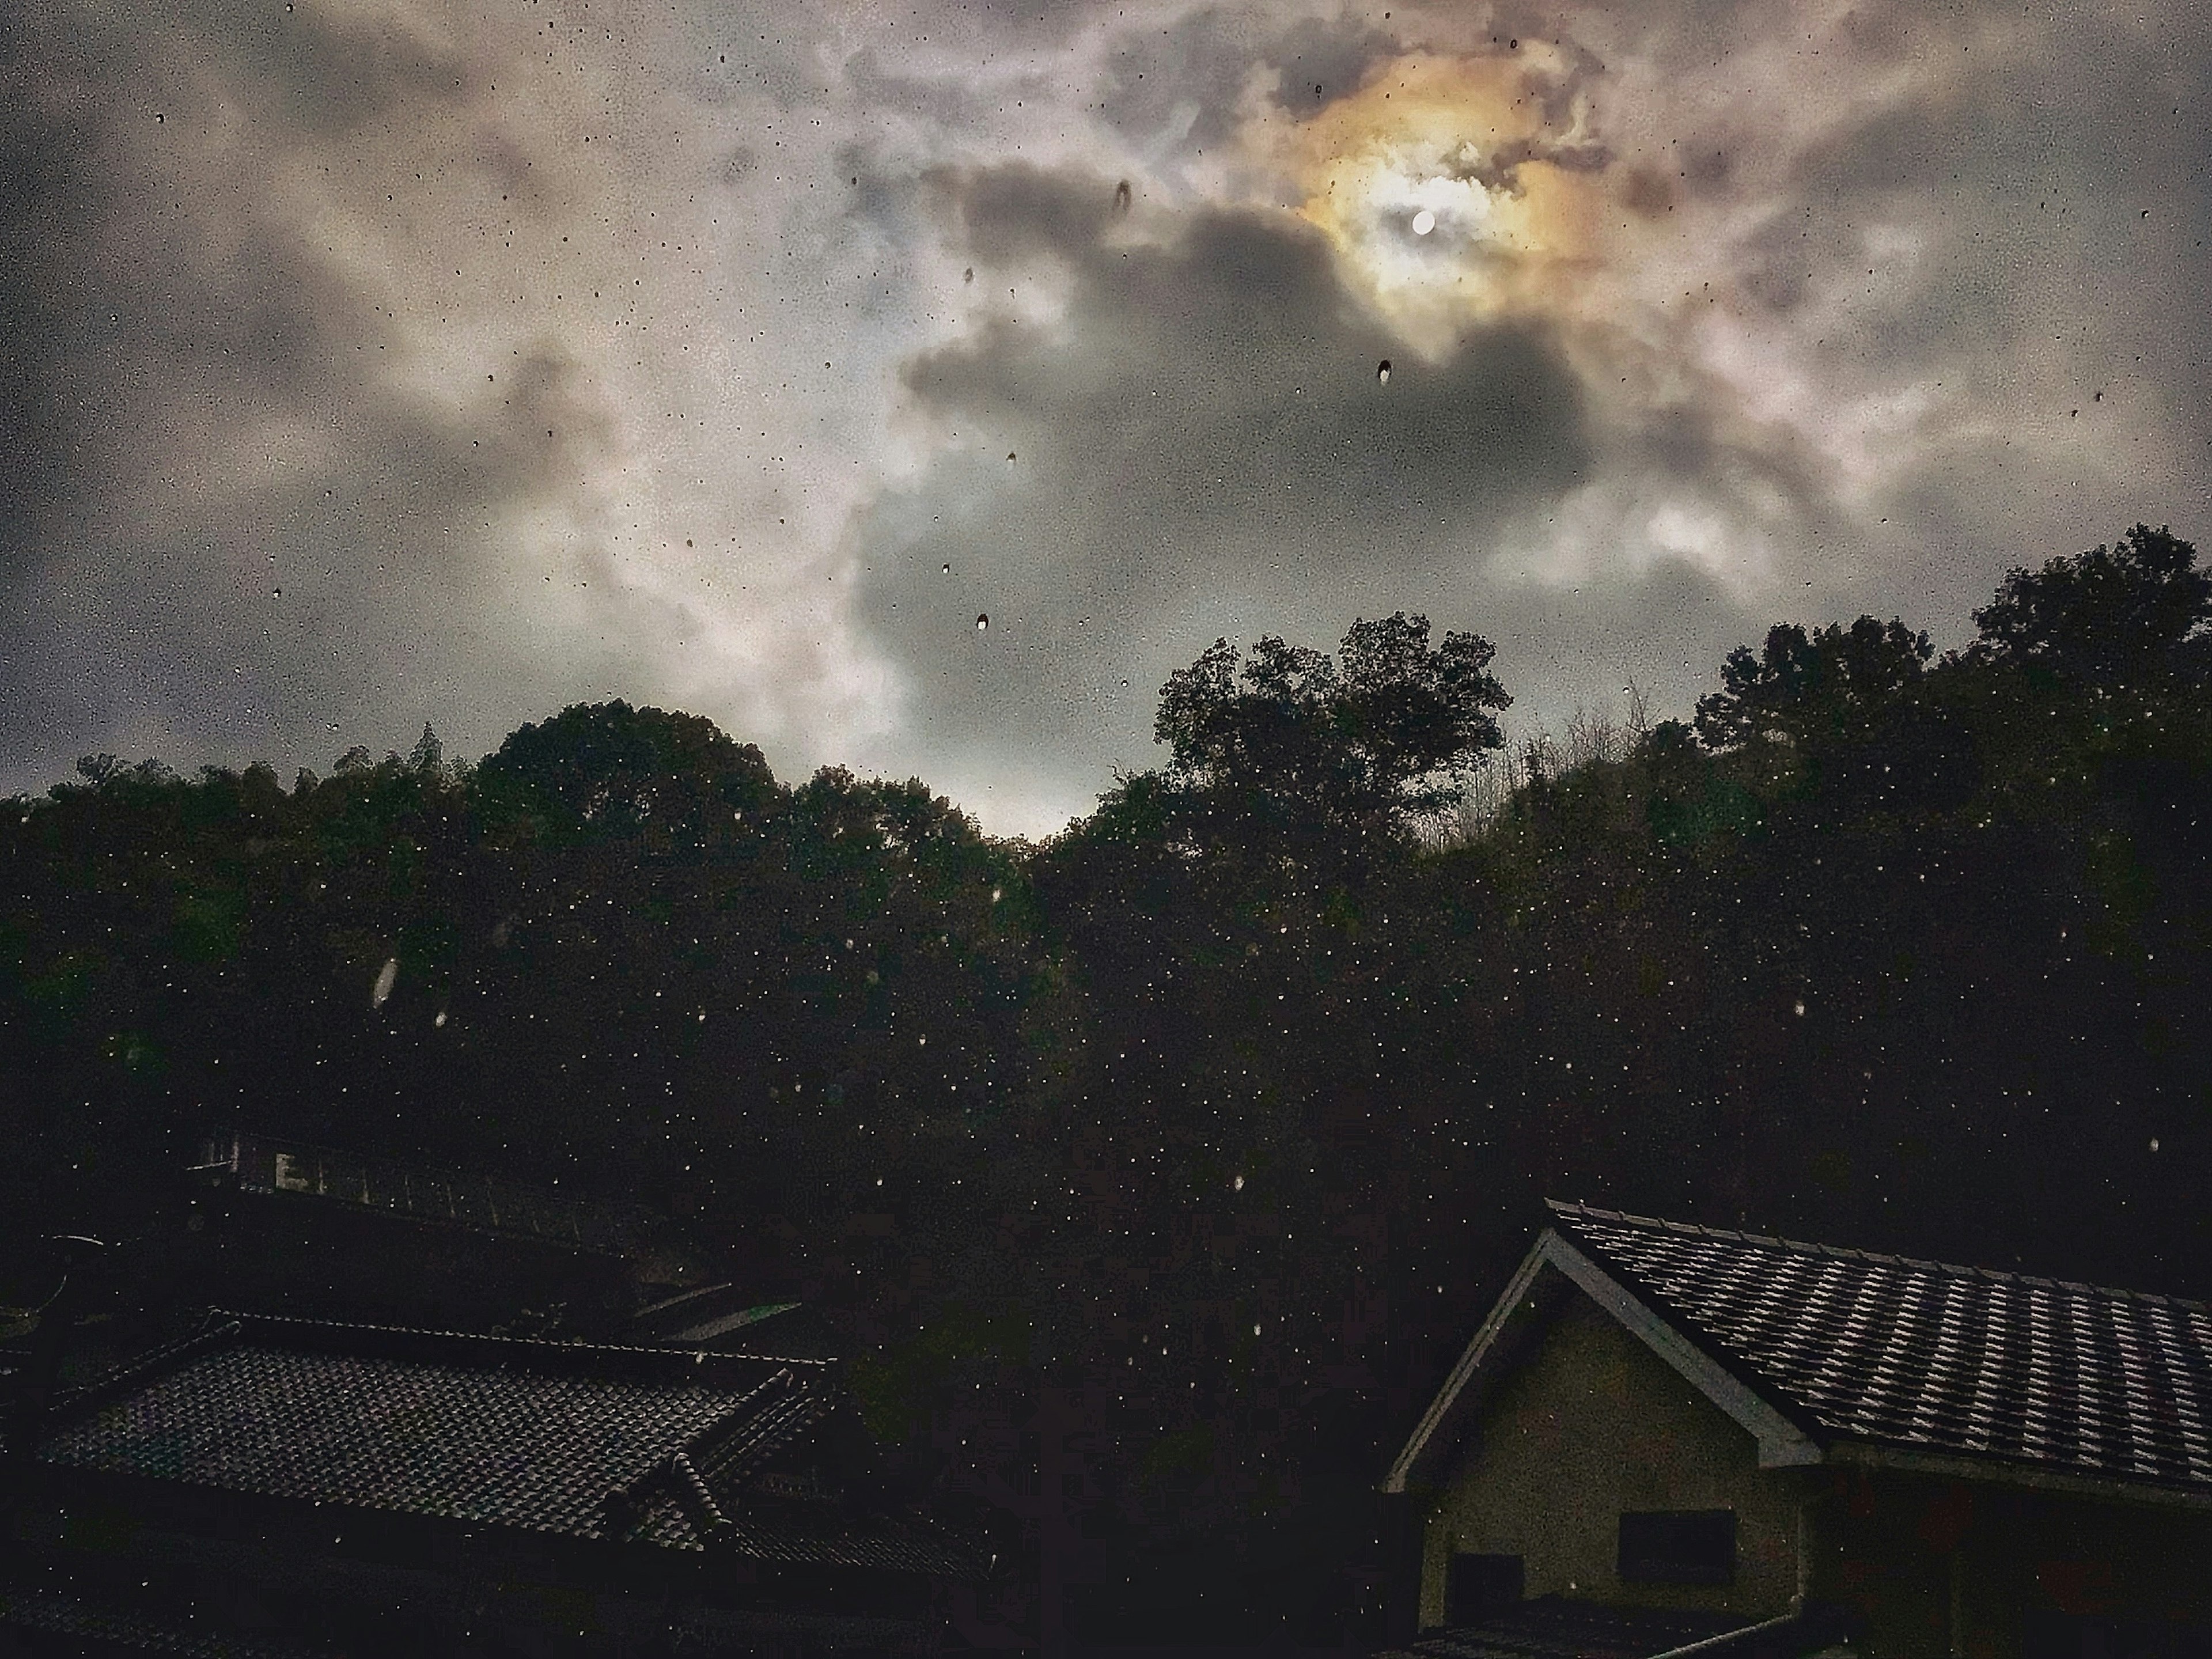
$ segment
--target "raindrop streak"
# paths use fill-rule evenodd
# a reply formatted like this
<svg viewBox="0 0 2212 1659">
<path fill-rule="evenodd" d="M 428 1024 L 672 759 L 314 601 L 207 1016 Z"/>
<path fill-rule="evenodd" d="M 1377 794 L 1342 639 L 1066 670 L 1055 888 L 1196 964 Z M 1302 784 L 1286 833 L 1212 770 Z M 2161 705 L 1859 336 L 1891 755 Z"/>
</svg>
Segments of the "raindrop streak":
<svg viewBox="0 0 2212 1659">
<path fill-rule="evenodd" d="M 979 614 L 976 619 L 975 627 L 979 633 L 987 631 L 988 627 L 988 614 Z"/>
<path fill-rule="evenodd" d="M 380 1009 L 391 994 L 396 983 L 398 967 L 396 957 L 389 957 L 382 966 L 372 990 L 372 1009 Z"/>
<path fill-rule="evenodd" d="M 1387 385 L 1390 377 L 1392 366 L 1390 361 L 1386 359 L 1379 363 L 1377 370 L 1378 383 Z"/>
<path fill-rule="evenodd" d="M 1436 223 L 1435 215 L 1431 211 L 1425 209 L 1416 214 L 1412 222 L 1412 228 L 1417 235 L 1425 236 L 1432 231 Z"/>
</svg>

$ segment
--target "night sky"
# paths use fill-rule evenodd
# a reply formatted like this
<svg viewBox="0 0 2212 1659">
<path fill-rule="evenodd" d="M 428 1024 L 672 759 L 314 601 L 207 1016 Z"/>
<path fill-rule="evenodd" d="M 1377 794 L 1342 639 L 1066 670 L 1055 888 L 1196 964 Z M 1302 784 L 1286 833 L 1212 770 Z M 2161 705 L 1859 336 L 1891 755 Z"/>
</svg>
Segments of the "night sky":
<svg viewBox="0 0 2212 1659">
<path fill-rule="evenodd" d="M 2195 3 L 1446 5 L 656 5 L 621 0 L 21 0 L 0 9 L 0 789 L 43 789 L 83 754 L 323 769 L 353 744 L 406 750 L 427 720 L 465 756 L 568 702 L 615 696 L 708 714 L 793 776 L 827 762 L 927 780 L 1000 831 L 1046 832 L 1086 809 L 1117 768 L 1151 766 L 1156 690 L 1217 635 L 1332 644 L 1355 617 L 1410 610 L 1492 638 L 1520 730 L 1623 708 L 1626 686 L 1679 714 L 1770 622 L 1896 614 L 1956 645 L 2006 568 L 2112 540 L 2137 520 L 2211 538 L 2212 11 Z"/>
</svg>

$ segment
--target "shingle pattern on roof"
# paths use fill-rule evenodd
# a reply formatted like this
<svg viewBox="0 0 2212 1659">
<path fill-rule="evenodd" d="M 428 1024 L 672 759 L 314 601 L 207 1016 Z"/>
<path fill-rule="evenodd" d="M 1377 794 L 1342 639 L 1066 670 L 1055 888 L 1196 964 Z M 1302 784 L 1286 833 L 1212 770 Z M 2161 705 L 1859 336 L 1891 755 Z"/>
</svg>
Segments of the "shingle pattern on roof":
<svg viewBox="0 0 2212 1659">
<path fill-rule="evenodd" d="M 1948 1453 L 1995 1457 L 2140 1482 L 2212 1490 L 2212 1308 L 2175 1298 L 1818 1245 L 1553 1203 L 1560 1229 L 1695 1336 L 1774 1404 L 1816 1433 Z"/>
<path fill-rule="evenodd" d="M 1692 1612 L 1614 1609 L 1548 1596 L 1499 1612 L 1474 1625 L 1433 1632 L 1400 1652 L 1376 1656 L 1377 1659 L 1645 1659 L 1741 1627 L 1746 1621 L 1729 1615 Z"/>
<path fill-rule="evenodd" d="M 713 1532 L 714 1547 L 754 1559 L 796 1565 L 830 1565 L 978 1579 L 988 1572 L 991 1560 L 970 1541 L 918 1517 L 858 1516 L 840 1511 L 830 1504 L 748 1498 L 734 1503 L 718 1496 L 717 1505 L 726 1523 Z M 666 1485 L 641 1496 L 623 1534 L 623 1540 L 702 1553 L 708 1547 L 708 1533 L 695 1509 Z"/>
<path fill-rule="evenodd" d="M 43 1462 L 277 1497 L 599 1537 L 606 1495 L 633 1483 L 686 1447 L 757 1410 L 779 1369 L 768 1362 L 703 1364 L 684 1352 L 653 1376 L 635 1351 L 599 1356 L 626 1360 L 629 1376 L 594 1374 L 592 1350 L 461 1338 L 420 1342 L 414 1352 L 374 1352 L 377 1338 L 412 1334 L 354 1330 L 366 1352 L 329 1346 L 328 1330 L 296 1321 L 243 1321 L 177 1352 L 167 1365 L 134 1369 L 122 1383 L 91 1390 L 40 1437 L 34 1454 Z"/>
<path fill-rule="evenodd" d="M 687 1551 L 714 1549 L 767 1560 L 980 1577 L 988 1562 L 971 1544 L 917 1517 L 863 1516 L 834 1504 L 762 1498 L 745 1487 L 766 1463 L 812 1428 L 832 1407 L 823 1365 L 681 1350 L 613 1348 L 240 1316 L 215 1316 L 203 1334 L 119 1369 L 67 1401 L 34 1443 L 42 1462 L 290 1499 L 348 1505 Z"/>
<path fill-rule="evenodd" d="M 754 1559 L 793 1564 L 822 1564 L 958 1577 L 980 1577 L 988 1571 L 990 1562 L 974 1545 L 919 1517 L 848 1516 L 826 1504 L 784 1501 L 755 1502 L 733 1515 L 726 1547 Z"/>
</svg>

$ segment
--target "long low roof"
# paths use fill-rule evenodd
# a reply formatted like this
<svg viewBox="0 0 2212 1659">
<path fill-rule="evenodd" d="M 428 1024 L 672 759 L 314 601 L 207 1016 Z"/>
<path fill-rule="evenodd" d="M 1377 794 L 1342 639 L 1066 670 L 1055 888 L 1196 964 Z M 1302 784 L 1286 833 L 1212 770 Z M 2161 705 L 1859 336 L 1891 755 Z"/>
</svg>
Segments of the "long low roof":
<svg viewBox="0 0 2212 1659">
<path fill-rule="evenodd" d="M 1446 1427 L 1507 1320 L 1548 1266 L 1577 1283 L 1760 1437 L 1765 1462 L 1815 1462 L 1866 1449 L 2128 1486 L 2212 1499 L 2212 1308 L 2179 1298 L 1782 1239 L 1553 1201 L 1553 1224 L 1430 1410 L 1389 1476 L 1394 1489 L 1452 1437 Z"/>
<path fill-rule="evenodd" d="M 820 1362 L 644 1348 L 615 1348 L 216 1313 L 200 1334 L 62 1399 L 32 1434 L 31 1455 L 39 1464 L 287 1499 L 680 1550 L 723 1550 L 757 1559 L 966 1576 L 987 1565 L 971 1547 L 917 1517 L 862 1516 L 840 1506 L 759 1498 L 750 1485 L 765 1465 L 817 1424 L 833 1405 L 829 1368 Z"/>
</svg>

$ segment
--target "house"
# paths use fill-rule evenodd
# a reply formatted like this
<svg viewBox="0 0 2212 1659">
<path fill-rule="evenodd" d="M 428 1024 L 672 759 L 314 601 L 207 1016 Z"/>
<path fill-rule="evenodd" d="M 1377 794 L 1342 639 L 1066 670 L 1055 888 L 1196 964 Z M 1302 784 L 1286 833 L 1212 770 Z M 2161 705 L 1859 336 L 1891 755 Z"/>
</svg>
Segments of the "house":
<svg viewBox="0 0 2212 1659">
<path fill-rule="evenodd" d="M 215 1312 L 196 1334 L 83 1387 L 21 1393 L 12 1404 L 0 1473 L 0 1652 L 153 1651 L 274 1655 L 857 1655 L 924 1651 L 939 1644 L 946 1594 L 990 1572 L 983 1548 L 921 1513 L 880 1470 L 827 1362 L 678 1349 L 607 1346 Z"/>
<path fill-rule="evenodd" d="M 136 1274 L 162 1305 L 222 1306 L 356 1321 L 487 1329 L 497 1325 L 619 1341 L 623 1325 L 640 1306 L 697 1286 L 707 1277 L 703 1262 L 669 1222 L 645 1207 L 529 1185 L 489 1171 L 434 1169 L 373 1155 L 244 1133 L 213 1137 L 191 1170 L 184 1234 L 166 1239 L 161 1271 Z"/>
<path fill-rule="evenodd" d="M 2028 1658 L 2212 1653 L 2212 1309 L 2173 1298 L 1795 1242 L 1553 1203 L 1551 1218 L 1388 1472 L 1385 1491 L 1411 1495 L 1422 1536 L 1419 1651 L 1662 1654 L 1716 1636 L 1698 1654 L 1814 1652 L 1847 1637 L 1853 1654 Z M 1578 1619 L 1597 1634 L 1559 1636 Z"/>
</svg>

